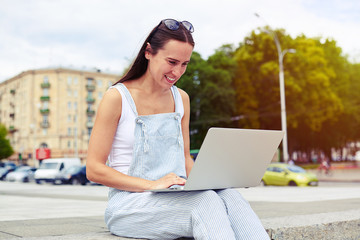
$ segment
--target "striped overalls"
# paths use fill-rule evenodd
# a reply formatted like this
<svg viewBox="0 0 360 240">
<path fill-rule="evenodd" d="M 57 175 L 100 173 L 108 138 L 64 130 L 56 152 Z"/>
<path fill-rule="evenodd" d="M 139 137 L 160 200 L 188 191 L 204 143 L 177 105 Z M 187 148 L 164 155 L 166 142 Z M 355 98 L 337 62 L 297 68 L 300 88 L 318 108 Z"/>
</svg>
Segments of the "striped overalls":
<svg viewBox="0 0 360 240">
<path fill-rule="evenodd" d="M 110 188 L 108 206 L 105 213 L 105 220 L 109 229 L 113 234 L 125 237 L 152 239 L 175 239 L 181 237 L 193 237 L 197 239 L 214 239 L 218 240 L 245 239 L 269 239 L 259 219 L 253 211 L 247 201 L 243 199 L 239 192 L 233 189 L 184 192 L 156 193 L 147 192 L 139 193 L 129 192 Z M 123 92 L 136 116 L 135 137 L 133 152 L 133 158 L 129 170 L 129 175 L 152 180 L 156 180 L 171 172 L 175 173 L 179 176 L 186 177 L 184 162 L 184 150 L 181 126 L 181 119 L 178 109 L 179 105 L 174 107 L 176 112 L 143 116 L 138 116 L 134 101 L 125 86 L 121 84 Z M 174 85 L 174 98 L 182 98 Z"/>
</svg>

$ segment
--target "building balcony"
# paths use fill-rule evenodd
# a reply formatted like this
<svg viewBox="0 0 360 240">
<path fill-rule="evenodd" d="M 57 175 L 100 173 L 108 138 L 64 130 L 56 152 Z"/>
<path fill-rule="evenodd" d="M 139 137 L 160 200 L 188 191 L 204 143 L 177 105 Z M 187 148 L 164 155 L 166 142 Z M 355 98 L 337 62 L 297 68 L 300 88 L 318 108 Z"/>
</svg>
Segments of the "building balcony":
<svg viewBox="0 0 360 240">
<path fill-rule="evenodd" d="M 86 112 L 87 116 L 94 116 L 95 114 L 95 110 L 87 109 Z"/>
<path fill-rule="evenodd" d="M 86 127 L 89 128 L 93 128 L 94 123 L 92 122 L 94 121 L 89 121 L 86 123 Z"/>
<path fill-rule="evenodd" d="M 10 126 L 9 127 L 9 131 L 8 129 L 9 133 L 13 133 L 17 131 L 17 129 L 12 125 Z"/>
<path fill-rule="evenodd" d="M 40 99 L 42 101 L 49 101 L 50 100 L 50 96 L 41 96 Z"/>
<path fill-rule="evenodd" d="M 42 128 L 49 128 L 50 126 L 49 122 L 45 121 L 47 122 L 41 122 L 40 125 Z"/>
<path fill-rule="evenodd" d="M 50 88 L 50 83 L 41 83 L 41 88 L 44 88 L 42 89 L 46 88 Z"/>
<path fill-rule="evenodd" d="M 86 101 L 88 102 L 86 103 L 94 103 L 95 101 L 95 99 L 91 97 L 87 97 Z"/>
<path fill-rule="evenodd" d="M 15 117 L 15 113 L 10 113 L 9 116 L 10 118 L 14 119 Z"/>
<path fill-rule="evenodd" d="M 15 89 L 11 89 L 10 92 L 11 94 L 15 94 L 16 90 L 15 92 Z"/>
<path fill-rule="evenodd" d="M 43 115 L 48 115 L 50 113 L 50 109 L 46 108 L 47 109 L 40 109 L 40 113 Z"/>
<path fill-rule="evenodd" d="M 86 84 L 86 87 L 87 91 L 91 92 L 95 90 L 95 85 L 93 84 Z"/>
</svg>

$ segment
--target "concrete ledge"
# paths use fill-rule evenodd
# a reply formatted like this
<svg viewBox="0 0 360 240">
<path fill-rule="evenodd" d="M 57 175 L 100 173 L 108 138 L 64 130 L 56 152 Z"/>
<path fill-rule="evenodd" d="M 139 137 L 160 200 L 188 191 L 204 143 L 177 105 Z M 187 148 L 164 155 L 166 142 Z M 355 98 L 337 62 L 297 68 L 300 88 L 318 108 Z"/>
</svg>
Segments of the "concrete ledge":
<svg viewBox="0 0 360 240">
<path fill-rule="evenodd" d="M 109 232 L 104 221 L 104 211 L 107 201 L 107 187 L 60 186 L 6 183 L 0 182 L 0 231 L 0 239 L 21 239 L 40 240 L 63 239 L 68 240 L 72 239 L 87 240 L 131 240 L 127 238 L 117 237 Z M 343 240 L 360 239 L 360 185 L 356 183 L 325 183 L 321 182 L 321 186 L 314 188 L 268 187 L 262 187 L 239 190 L 248 201 L 261 220 L 271 239 L 275 240 L 308 239 Z"/>
<path fill-rule="evenodd" d="M 324 224 L 319 224 L 306 226 L 292 227 L 283 227 L 272 229 L 267 229 L 268 234 L 272 240 L 299 240 L 304 239 L 343 240 L 356 240 L 360 239 L 360 218 L 359 220 L 336 222 Z M 27 240 L 44 240 L 48 239 L 57 240 L 71 240 L 75 239 L 80 240 L 144 240 L 142 239 L 138 239 L 118 237 L 112 234 L 108 231 L 101 231 L 99 232 L 88 233 L 80 234 L 73 234 L 48 237 L 50 236 L 43 237 L 21 238 Z"/>
<path fill-rule="evenodd" d="M 271 239 L 276 240 L 321 239 L 330 239 L 349 240 L 353 239 L 356 240 L 360 239 L 360 209 L 353 210 L 337 212 L 302 215 L 297 215 L 285 217 L 262 219 L 262 222 L 268 233 Z"/>
<path fill-rule="evenodd" d="M 360 220 L 355 220 L 351 221 L 347 221 L 313 225 L 300 227 L 288 227 L 272 229 L 268 229 L 267 231 L 269 235 L 272 240 L 289 240 L 310 239 L 349 240 L 356 240 L 360 239 Z"/>
<path fill-rule="evenodd" d="M 356 210 L 316 214 L 298 215 L 283 217 L 269 218 L 261 219 L 262 222 L 272 240 L 296 240 L 307 239 L 356 240 L 360 239 L 360 209 Z M 119 237 L 111 234 L 104 225 L 99 226 L 98 223 L 99 218 L 70 218 L 68 219 L 43 219 L 48 223 L 46 227 L 49 229 L 60 228 L 67 228 L 67 234 L 61 234 L 62 230 L 57 233 L 53 229 L 51 235 L 44 236 L 36 236 L 36 234 L 31 237 L 22 237 L 13 235 L 9 235 L 5 238 L 0 239 L 16 239 L 21 238 L 27 240 L 43 240 L 47 239 L 56 240 L 70 240 L 74 239 L 83 240 L 144 240 L 139 239 Z M 37 225 L 43 225 L 43 223 L 34 224 L 34 222 L 11 221 L 9 222 L 2 222 L 7 225 L 11 225 L 19 227 L 20 224 L 29 228 L 23 231 L 28 231 Z M 71 231 L 71 225 L 76 225 L 77 231 Z M 69 225 L 65 226 L 63 221 L 66 221 Z M 91 228 L 90 225 L 96 225 L 96 228 Z M 184 240 L 189 238 L 181 238 Z"/>
</svg>

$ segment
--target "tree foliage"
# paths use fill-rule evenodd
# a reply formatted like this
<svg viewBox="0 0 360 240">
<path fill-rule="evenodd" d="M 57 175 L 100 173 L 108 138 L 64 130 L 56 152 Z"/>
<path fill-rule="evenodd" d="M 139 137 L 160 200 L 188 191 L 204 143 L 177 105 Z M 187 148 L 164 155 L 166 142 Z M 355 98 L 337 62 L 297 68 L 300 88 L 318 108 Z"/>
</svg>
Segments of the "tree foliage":
<svg viewBox="0 0 360 240">
<path fill-rule="evenodd" d="M 13 150 L 8 139 L 6 139 L 7 134 L 8 132 L 5 126 L 1 124 L 0 125 L 0 159 L 3 159 L 8 157 L 12 155 L 14 151 Z"/>
<path fill-rule="evenodd" d="M 205 62 L 198 53 L 194 52 L 192 56 L 191 61 L 186 72 L 176 86 L 186 90 L 190 97 L 191 103 L 191 112 L 190 116 L 191 120 L 190 126 L 191 140 L 191 148 L 195 149 L 200 147 L 208 128 L 212 126 L 229 126 L 229 120 L 233 113 L 235 91 L 231 87 L 232 81 L 232 77 L 230 69 L 234 66 L 232 59 L 227 56 L 225 52 L 219 50 Z"/>
<path fill-rule="evenodd" d="M 360 89 L 360 64 L 351 64 L 343 54 L 341 49 L 334 40 L 327 39 L 323 41 L 319 38 L 309 38 L 303 35 L 293 38 L 282 29 L 272 30 L 268 27 L 264 27 L 250 33 L 236 48 L 231 45 L 224 45 L 218 49 L 205 61 L 198 53 L 194 52 L 186 73 L 177 85 L 189 93 L 191 101 L 191 147 L 196 149 L 200 146 L 208 128 L 212 126 L 219 126 L 262 129 L 281 129 L 279 79 L 279 60 L 274 38 L 275 33 L 283 49 L 296 49 L 296 53 L 287 52 L 283 58 L 285 78 L 285 86 L 289 149 L 290 154 L 296 151 L 304 152 L 321 151 L 329 157 L 331 149 L 340 149 L 360 139 L 360 97 L 358 93 Z"/>
</svg>

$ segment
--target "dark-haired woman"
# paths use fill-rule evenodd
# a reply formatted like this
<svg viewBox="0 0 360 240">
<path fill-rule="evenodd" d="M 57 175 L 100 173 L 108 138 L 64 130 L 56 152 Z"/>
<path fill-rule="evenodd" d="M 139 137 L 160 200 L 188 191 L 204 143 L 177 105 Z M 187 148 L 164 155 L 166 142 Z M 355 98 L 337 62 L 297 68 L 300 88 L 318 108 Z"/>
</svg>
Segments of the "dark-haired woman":
<svg viewBox="0 0 360 240">
<path fill-rule="evenodd" d="M 230 189 L 213 191 L 206 191 L 159 193 L 144 192 L 144 190 L 166 188 L 176 185 L 183 185 L 193 165 L 189 147 L 189 127 L 190 105 L 189 97 L 185 92 L 174 85 L 184 73 L 190 60 L 194 45 L 192 36 L 193 26 L 187 21 L 179 22 L 172 19 L 161 20 L 148 36 L 128 73 L 109 89 L 104 96 L 99 107 L 89 145 L 87 164 L 87 176 L 90 180 L 110 187 L 108 206 L 105 213 L 105 220 L 109 229 L 113 234 L 125 237 L 153 239 L 175 239 L 181 237 L 193 237 L 197 239 L 269 239 L 260 221 L 247 202 L 242 197 L 238 191 Z"/>
</svg>

